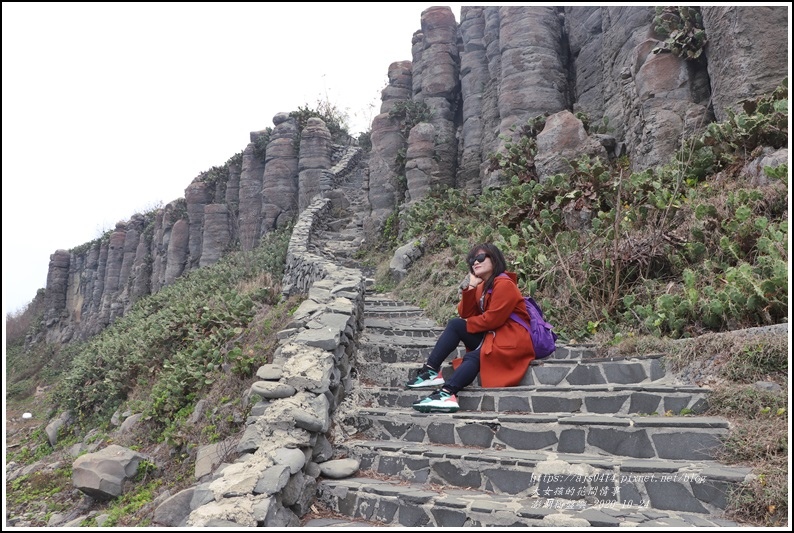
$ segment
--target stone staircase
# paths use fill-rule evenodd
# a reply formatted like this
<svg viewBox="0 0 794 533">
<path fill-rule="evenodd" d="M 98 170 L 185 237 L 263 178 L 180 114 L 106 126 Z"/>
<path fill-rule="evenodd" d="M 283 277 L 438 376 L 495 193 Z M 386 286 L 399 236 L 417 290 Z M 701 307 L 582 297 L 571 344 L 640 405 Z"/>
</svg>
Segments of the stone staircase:
<svg viewBox="0 0 794 533">
<path fill-rule="evenodd" d="M 676 384 L 664 372 L 659 355 L 624 360 L 595 358 L 591 347 L 561 347 L 550 358 L 531 367 L 521 387 L 483 389 L 476 382 L 459 394 L 460 411 L 453 414 L 415 412 L 410 405 L 430 392 L 404 389 L 409 373 L 424 361 L 440 330 L 416 308 L 385 295 L 371 294 L 365 309 L 365 328 L 358 352 L 361 409 L 344 422 L 359 431 L 354 437 L 336 445 L 347 455 L 362 461 L 358 477 L 320 482 L 317 496 L 326 507 L 350 518 L 401 526 L 621 526 L 736 526 L 720 517 L 730 486 L 743 480 L 750 471 L 718 464 L 714 455 L 729 427 L 723 419 L 701 416 L 706 407 L 707 390 Z M 441 374 L 452 372 L 446 365 Z"/>
<path fill-rule="evenodd" d="M 735 527 L 739 525 L 722 517 L 729 489 L 749 475 L 749 469 L 723 466 L 714 459 L 729 425 L 724 419 L 705 416 L 708 390 L 680 384 L 665 373 L 660 353 L 631 359 L 597 358 L 591 346 L 561 346 L 550 358 L 532 365 L 519 387 L 482 389 L 477 381 L 458 394 L 461 410 L 453 414 L 416 412 L 410 405 L 432 391 L 405 390 L 404 383 L 425 360 L 442 329 L 419 309 L 387 294 L 367 294 L 364 328 L 354 361 L 359 384 L 351 394 L 360 406 L 336 422 L 351 430 L 344 442 L 335 441 L 336 455 L 357 458 L 361 465 L 355 477 L 322 480 L 318 485 L 317 503 L 338 518 L 308 520 L 305 527 L 354 525 L 420 527 L 547 526 Z M 352 267 L 362 235 L 360 209 L 365 200 L 366 167 L 359 166 L 340 187 L 343 193 L 336 216 L 311 241 L 317 252 Z M 453 370 L 446 364 L 441 374 L 448 375 Z"/>
</svg>

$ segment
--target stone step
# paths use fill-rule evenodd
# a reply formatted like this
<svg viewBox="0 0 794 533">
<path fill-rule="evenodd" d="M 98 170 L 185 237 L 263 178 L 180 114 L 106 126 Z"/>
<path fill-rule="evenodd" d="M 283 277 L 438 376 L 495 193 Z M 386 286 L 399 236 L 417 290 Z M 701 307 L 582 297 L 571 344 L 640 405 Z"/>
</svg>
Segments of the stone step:
<svg viewBox="0 0 794 533">
<path fill-rule="evenodd" d="M 401 302 L 396 302 L 391 300 L 375 301 L 368 297 L 365 303 L 364 312 L 365 318 L 382 318 L 392 316 L 404 316 L 425 317 L 422 308 Z"/>
<path fill-rule="evenodd" d="M 318 499 L 327 507 L 338 513 L 351 517 L 406 527 L 442 526 L 447 527 L 482 527 L 486 526 L 509 527 L 532 526 L 559 527 L 563 526 L 600 527 L 638 526 L 643 527 L 730 527 L 738 524 L 702 513 L 686 513 L 671 511 L 659 511 L 645 506 L 631 505 L 609 501 L 592 505 L 585 502 L 541 497 L 529 498 L 469 489 L 429 485 L 410 484 L 362 477 L 339 480 L 325 479 L 318 483 Z"/>
<path fill-rule="evenodd" d="M 668 383 L 660 359 L 653 357 L 618 361 L 603 359 L 590 360 L 586 363 L 574 360 L 552 360 L 547 359 L 530 366 L 520 385 L 561 385 L 580 386 L 606 384 Z M 383 349 L 378 351 L 380 358 L 371 352 L 372 346 L 362 345 L 360 349 L 365 359 L 357 365 L 357 371 L 363 380 L 391 387 L 401 387 L 416 375 L 416 371 L 425 363 L 427 357 L 422 349 L 428 347 L 420 341 L 424 337 L 412 337 L 410 349 L 396 350 Z M 441 370 L 442 377 L 448 380 L 453 372 L 449 358 Z M 472 384 L 476 386 L 480 385 L 479 375 Z M 458 355 L 462 355 L 463 348 L 458 348 Z"/>
<path fill-rule="evenodd" d="M 365 331 L 369 334 L 379 334 L 385 337 L 404 336 L 420 336 L 437 338 L 443 332 L 444 328 L 438 327 L 435 322 L 426 318 L 419 316 L 409 316 L 369 317 L 365 315 L 364 322 Z"/>
<path fill-rule="evenodd" d="M 384 362 L 393 362 L 399 360 L 395 355 L 399 356 L 408 349 L 419 348 L 426 348 L 419 360 L 424 361 L 438 338 L 424 333 L 427 323 L 423 323 L 421 328 L 413 328 L 409 325 L 405 328 L 392 327 L 388 333 L 385 329 L 368 328 L 363 331 L 361 338 L 361 348 L 367 352 L 367 360 L 375 360 L 368 355 L 378 352 Z M 594 349 L 587 345 L 570 345 L 558 344 L 556 351 L 541 362 L 548 362 L 554 360 L 586 361 L 591 362 L 622 361 L 629 360 L 625 358 L 598 358 Z M 422 314 L 415 315 L 410 311 L 394 311 L 391 316 L 399 318 L 401 322 L 408 321 L 410 317 L 418 317 Z M 365 322 L 372 320 L 378 320 L 365 313 Z M 647 355 L 646 358 L 661 358 L 662 354 Z M 444 328 L 432 328 L 439 336 Z M 423 333 L 421 334 L 413 335 L 414 329 Z M 460 350 L 461 354 L 465 351 L 461 345 Z"/>
<path fill-rule="evenodd" d="M 570 413 L 597 414 L 694 415 L 704 414 L 708 406 L 707 398 L 709 390 L 692 386 L 655 386 L 651 385 L 612 385 L 568 386 L 524 386 L 504 388 L 491 388 L 469 387 L 457 395 L 461 411 L 471 412 L 490 411 L 501 413 Z M 371 406 L 410 408 L 412 404 L 427 396 L 433 390 L 425 389 L 407 389 L 403 387 L 360 387 L 360 394 Z"/>
<path fill-rule="evenodd" d="M 564 453 L 610 454 L 623 457 L 683 460 L 714 460 L 721 447 L 720 439 L 728 433 L 728 422 L 720 418 L 680 416 L 676 417 L 627 415 L 556 414 L 510 414 L 489 412 L 423 413 L 386 408 L 363 407 L 345 418 L 345 423 L 359 430 L 358 437 L 373 440 L 392 440 L 415 443 L 469 446 L 487 449 L 540 450 Z"/>
<path fill-rule="evenodd" d="M 541 451 L 485 450 L 474 448 L 431 446 L 391 441 L 348 441 L 343 448 L 347 455 L 360 460 L 360 470 L 377 477 L 389 476 L 403 481 L 472 489 L 516 496 L 559 498 L 564 500 L 607 501 L 628 505 L 646 503 L 653 509 L 703 513 L 714 513 L 725 509 L 727 493 L 750 474 L 750 468 L 725 467 L 717 463 L 707 461 L 695 462 L 689 461 L 621 459 L 583 454 L 564 454 Z"/>
</svg>

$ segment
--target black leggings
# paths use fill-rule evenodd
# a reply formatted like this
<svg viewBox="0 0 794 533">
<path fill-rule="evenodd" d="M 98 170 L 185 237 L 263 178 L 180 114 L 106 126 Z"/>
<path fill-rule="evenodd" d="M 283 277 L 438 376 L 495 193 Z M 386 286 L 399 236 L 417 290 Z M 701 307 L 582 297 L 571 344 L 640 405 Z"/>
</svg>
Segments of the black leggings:
<svg viewBox="0 0 794 533">
<path fill-rule="evenodd" d="M 451 393 L 455 394 L 474 381 L 480 371 L 480 345 L 484 337 L 484 332 L 478 333 L 468 333 L 466 329 L 466 321 L 461 318 L 454 318 L 449 321 L 430 354 L 428 358 L 427 365 L 439 372 L 442 364 L 451 353 L 456 350 L 460 343 L 463 343 L 467 351 L 464 355 L 463 361 L 443 387 Z"/>
</svg>

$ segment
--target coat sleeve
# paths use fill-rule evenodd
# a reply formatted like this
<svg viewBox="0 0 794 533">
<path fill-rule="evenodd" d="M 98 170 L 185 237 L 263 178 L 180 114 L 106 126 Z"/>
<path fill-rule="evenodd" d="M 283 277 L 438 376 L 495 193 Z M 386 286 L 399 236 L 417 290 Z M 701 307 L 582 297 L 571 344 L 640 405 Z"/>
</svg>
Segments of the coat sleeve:
<svg viewBox="0 0 794 533">
<path fill-rule="evenodd" d="M 478 291 L 481 291 L 481 288 L 476 288 L 474 289 L 467 289 L 462 292 L 460 301 L 458 305 L 458 313 L 461 318 L 467 319 L 480 313 L 478 302 Z"/>
<path fill-rule="evenodd" d="M 506 322 L 515 309 L 517 304 L 524 299 L 517 286 L 510 279 L 502 278 L 497 278 L 494 282 L 493 291 L 490 295 L 490 299 L 486 309 L 483 313 L 473 316 L 467 317 L 467 331 L 470 333 L 475 333 L 495 330 Z"/>
</svg>

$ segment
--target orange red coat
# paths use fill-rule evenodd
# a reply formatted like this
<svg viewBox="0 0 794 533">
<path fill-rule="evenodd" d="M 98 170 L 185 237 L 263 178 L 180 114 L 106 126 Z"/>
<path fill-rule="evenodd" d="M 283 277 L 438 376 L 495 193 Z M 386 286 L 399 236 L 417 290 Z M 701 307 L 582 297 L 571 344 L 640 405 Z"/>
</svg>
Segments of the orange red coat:
<svg viewBox="0 0 794 533">
<path fill-rule="evenodd" d="M 484 295 L 484 311 L 480 310 L 480 299 L 483 295 L 483 283 L 472 289 L 464 290 L 458 306 L 458 314 L 466 320 L 468 333 L 486 332 L 480 354 L 480 382 L 483 387 L 505 387 L 519 385 L 535 355 L 531 338 L 527 330 L 517 322 L 509 318 L 512 313 L 516 313 L 529 324 L 530 320 L 523 297 L 516 284 L 517 276 L 512 272 L 505 272 L 508 277 L 500 276 L 496 277 L 491 292 Z"/>
</svg>

